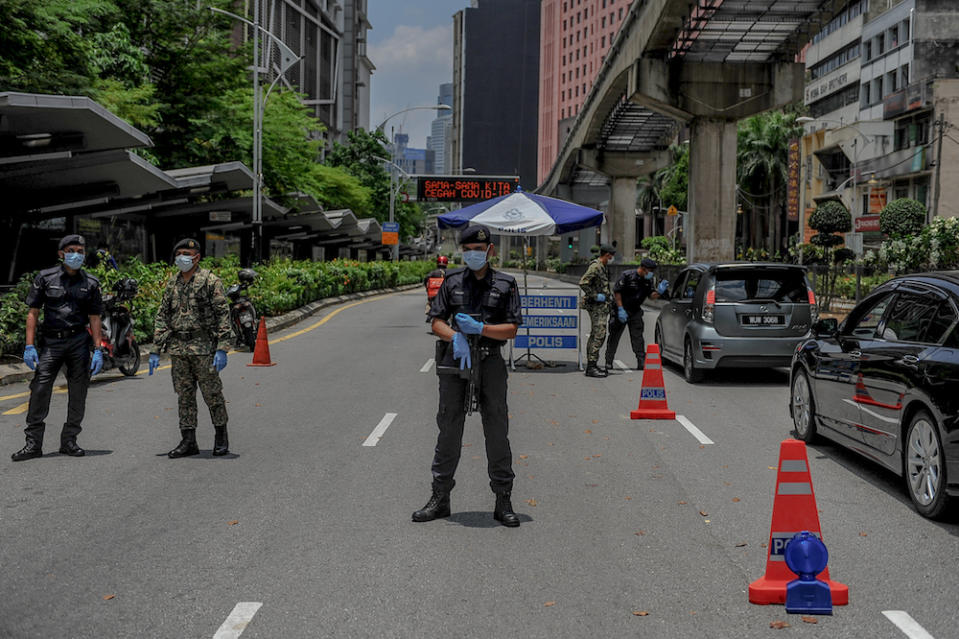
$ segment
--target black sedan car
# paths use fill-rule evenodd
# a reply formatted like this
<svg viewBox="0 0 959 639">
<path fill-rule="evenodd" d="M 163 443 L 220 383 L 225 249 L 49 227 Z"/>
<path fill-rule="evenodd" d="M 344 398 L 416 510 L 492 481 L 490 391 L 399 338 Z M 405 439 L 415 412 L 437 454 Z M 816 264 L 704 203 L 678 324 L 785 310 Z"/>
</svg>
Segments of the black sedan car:
<svg viewBox="0 0 959 639">
<path fill-rule="evenodd" d="M 951 497 L 959 495 L 959 301 L 959 270 L 898 277 L 880 286 L 856 306 L 841 325 L 834 319 L 822 319 L 813 326 L 814 337 L 798 345 L 792 361 L 790 410 L 798 438 L 811 443 L 818 434 L 860 454 L 904 477 L 906 488 L 919 513 L 935 519 L 946 512 Z"/>
</svg>

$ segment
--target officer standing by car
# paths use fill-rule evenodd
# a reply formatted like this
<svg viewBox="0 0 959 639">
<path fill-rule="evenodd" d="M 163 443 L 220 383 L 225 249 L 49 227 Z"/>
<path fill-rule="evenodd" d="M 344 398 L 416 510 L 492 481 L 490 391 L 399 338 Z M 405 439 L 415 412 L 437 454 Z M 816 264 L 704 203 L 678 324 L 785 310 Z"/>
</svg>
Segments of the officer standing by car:
<svg viewBox="0 0 959 639">
<path fill-rule="evenodd" d="M 658 299 L 666 292 L 669 284 L 667 280 L 662 280 L 654 291 L 653 282 L 654 272 L 659 264 L 648 257 L 642 259 L 639 267 L 635 270 L 624 271 L 617 280 L 613 288 L 616 310 L 609 320 L 606 354 L 606 368 L 612 369 L 619 341 L 624 329 L 628 327 L 631 346 L 637 361 L 636 370 L 642 370 L 644 366 L 645 354 L 644 327 L 642 305 L 647 298 Z"/>
<path fill-rule="evenodd" d="M 26 343 L 23 359 L 28 366 L 36 371 L 30 386 L 30 397 L 25 430 L 26 445 L 12 456 L 13 462 L 41 457 L 46 418 L 49 412 L 53 384 L 60 369 L 65 363 L 67 371 L 68 400 L 67 417 L 61 432 L 59 453 L 71 456 L 83 456 L 86 452 L 76 443 L 85 411 L 86 398 L 91 375 L 99 374 L 103 364 L 102 352 L 98 348 L 90 355 L 91 344 L 101 344 L 101 317 L 103 306 L 99 281 L 82 269 L 85 257 L 85 239 L 79 235 L 67 235 L 59 242 L 58 251 L 62 264 L 40 271 L 27 294 Z M 43 324 L 38 327 L 41 308 L 43 312 Z"/>
<path fill-rule="evenodd" d="M 227 365 L 227 351 L 231 339 L 230 306 L 220 279 L 210 271 L 199 267 L 200 245 L 195 239 L 183 239 L 174 246 L 174 262 L 179 272 L 170 277 L 161 300 L 155 323 L 154 343 L 159 350 L 169 352 L 172 360 L 172 382 L 177 395 L 181 442 L 167 454 L 171 459 L 199 454 L 196 438 L 197 418 L 196 390 L 198 385 L 209 410 L 215 431 L 213 455 L 220 456 L 229 453 L 227 426 L 228 417 L 219 374 Z M 159 352 L 153 352 L 149 359 L 149 375 L 159 366 Z"/>
<path fill-rule="evenodd" d="M 608 265 L 612 260 L 616 252 L 614 247 L 605 244 L 600 247 L 600 255 L 591 262 L 578 284 L 584 293 L 580 306 L 589 313 L 591 327 L 586 347 L 587 361 L 586 376 L 595 377 L 607 377 L 607 371 L 598 366 L 599 353 L 605 339 L 609 314 L 609 305 L 612 294 L 610 290 Z"/>
<path fill-rule="evenodd" d="M 461 370 L 479 367 L 478 397 L 486 446 L 490 486 L 496 496 L 493 517 L 506 527 L 517 527 L 521 522 L 512 509 L 511 498 L 514 476 L 508 433 L 507 370 L 500 348 L 514 337 L 522 320 L 520 299 L 515 277 L 492 270 L 488 263 L 492 247 L 490 231 L 484 226 L 470 226 L 459 236 L 466 268 L 448 273 L 431 305 L 432 331 L 441 339 L 437 344 L 436 362 L 439 384 L 438 437 L 432 464 L 432 496 L 423 508 L 414 512 L 411 519 L 415 522 L 426 522 L 450 515 L 450 493 L 455 484 L 454 476 L 461 454 L 469 381 L 460 376 Z"/>
</svg>

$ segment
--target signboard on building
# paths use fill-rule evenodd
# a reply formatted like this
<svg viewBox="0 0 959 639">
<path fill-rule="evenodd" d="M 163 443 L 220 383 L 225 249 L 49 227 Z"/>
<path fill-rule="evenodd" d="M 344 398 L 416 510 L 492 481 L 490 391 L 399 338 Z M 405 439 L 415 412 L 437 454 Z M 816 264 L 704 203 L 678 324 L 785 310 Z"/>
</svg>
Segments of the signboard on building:
<svg viewBox="0 0 959 639">
<path fill-rule="evenodd" d="M 856 233 L 869 233 L 874 232 L 878 233 L 880 230 L 880 215 L 863 215 L 854 219 L 854 228 Z"/>
<path fill-rule="evenodd" d="M 800 168 L 801 164 L 800 141 L 797 137 L 789 141 L 787 163 L 787 219 L 790 221 L 798 222 L 799 218 L 800 200 Z"/>
<path fill-rule="evenodd" d="M 209 211 L 209 221 L 214 222 L 232 222 L 232 211 Z"/>
<path fill-rule="evenodd" d="M 395 245 L 399 244 L 399 234 L 400 226 L 398 222 L 383 222 L 381 226 L 382 230 L 381 244 L 386 245 Z"/>
</svg>

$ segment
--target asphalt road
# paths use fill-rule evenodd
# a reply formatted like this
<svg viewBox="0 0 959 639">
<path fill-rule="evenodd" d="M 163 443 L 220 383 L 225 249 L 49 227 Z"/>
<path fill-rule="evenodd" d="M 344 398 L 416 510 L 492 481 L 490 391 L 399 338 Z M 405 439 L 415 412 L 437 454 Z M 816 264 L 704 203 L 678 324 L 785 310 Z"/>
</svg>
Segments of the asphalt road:
<svg viewBox="0 0 959 639">
<path fill-rule="evenodd" d="M 414 525 L 409 515 L 428 499 L 438 390 L 420 292 L 406 292 L 331 308 L 270 340 L 274 368 L 248 368 L 249 354 L 233 354 L 223 376 L 231 419 L 231 456 L 210 457 L 213 434 L 201 400 L 200 456 L 173 461 L 164 454 L 178 442 L 175 402 L 168 368 L 151 377 L 103 378 L 91 390 L 81 443 L 90 453 L 83 459 L 55 454 L 15 465 L 5 456 L 22 446 L 24 384 L 0 388 L 0 638 L 253 637 L 764 637 L 772 635 L 893 638 L 907 636 L 882 611 L 904 611 L 932 637 L 945 639 L 959 634 L 959 524 L 927 521 L 914 512 L 898 479 L 828 443 L 807 451 L 833 578 L 850 586 L 850 603 L 812 625 L 778 607 L 748 604 L 746 587 L 764 571 L 780 442 L 791 435 L 784 370 L 731 373 L 688 387 L 673 367 L 665 369 L 669 404 L 714 443 L 704 444 L 678 421 L 632 421 L 642 376 L 620 371 L 603 380 L 584 377 L 575 367 L 575 352 L 543 351 L 564 364 L 535 371 L 518 368 L 510 377 L 511 438 L 517 476 L 512 499 L 523 525 L 511 530 L 494 523 L 479 415 L 469 418 L 450 519 Z M 67 396 L 55 394 L 45 450 L 54 451 Z M 618 358 L 633 363 L 626 334 Z M 651 336 L 655 311 L 647 311 L 647 333 Z M 791 627 L 773 631 L 774 621 L 786 621 Z"/>
</svg>

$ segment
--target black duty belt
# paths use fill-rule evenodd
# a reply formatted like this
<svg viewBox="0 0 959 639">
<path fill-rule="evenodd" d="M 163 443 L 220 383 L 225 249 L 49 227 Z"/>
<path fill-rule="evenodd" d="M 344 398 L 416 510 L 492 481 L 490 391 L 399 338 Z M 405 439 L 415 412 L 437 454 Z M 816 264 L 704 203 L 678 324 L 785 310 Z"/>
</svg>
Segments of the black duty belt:
<svg viewBox="0 0 959 639">
<path fill-rule="evenodd" d="M 41 331 L 42 335 L 47 338 L 58 339 L 63 339 L 75 336 L 86 331 L 86 326 L 82 327 L 78 327 L 63 329 L 54 329 L 42 328 Z"/>
</svg>

